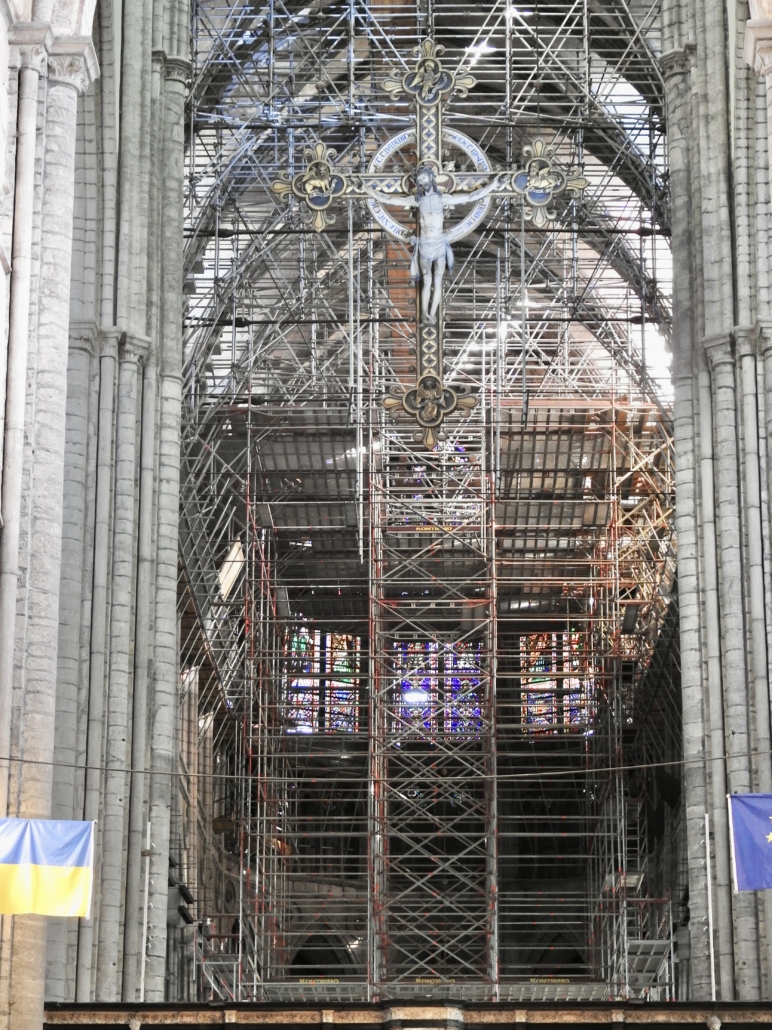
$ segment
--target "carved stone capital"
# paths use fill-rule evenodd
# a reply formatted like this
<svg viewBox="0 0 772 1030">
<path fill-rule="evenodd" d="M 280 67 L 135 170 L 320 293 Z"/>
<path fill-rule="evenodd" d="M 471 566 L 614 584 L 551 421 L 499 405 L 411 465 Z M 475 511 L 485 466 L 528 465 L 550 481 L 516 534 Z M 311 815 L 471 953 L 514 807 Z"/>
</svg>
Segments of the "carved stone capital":
<svg viewBox="0 0 772 1030">
<path fill-rule="evenodd" d="M 77 321 L 72 321 L 69 327 L 69 341 L 68 346 L 70 351 L 82 351 L 90 356 L 93 354 L 95 344 L 98 334 L 98 329 L 95 323 L 86 321 L 81 322 Z"/>
<path fill-rule="evenodd" d="M 25 51 L 24 59 L 29 59 L 32 51 L 39 47 L 47 51 L 53 42 L 53 33 L 49 23 L 37 22 L 16 22 L 9 31 L 8 39 L 13 48 L 12 56 L 14 52 L 17 58 L 17 65 L 22 67 L 31 65 L 23 63 L 22 51 Z M 36 62 L 42 59 L 38 51 L 33 58 Z M 35 68 L 39 71 L 45 70 L 42 68 Z"/>
<path fill-rule="evenodd" d="M 737 356 L 741 358 L 749 356 L 754 356 L 760 351 L 761 335 L 761 329 L 758 323 L 752 326 L 738 326 L 733 330 L 733 334 L 735 341 Z"/>
<path fill-rule="evenodd" d="M 702 342 L 711 370 L 714 371 L 723 366 L 730 366 L 734 368 L 735 362 L 733 334 L 729 333 L 725 333 L 704 338 Z"/>
<path fill-rule="evenodd" d="M 772 18 L 755 18 L 747 22 L 744 49 L 744 59 L 756 72 L 762 78 L 772 73 Z"/>
<path fill-rule="evenodd" d="M 99 353 L 100 357 L 109 357 L 117 360 L 120 343 L 124 333 L 117 327 L 108 327 L 100 328 L 98 333 Z"/>
<path fill-rule="evenodd" d="M 88 38 L 70 37 L 55 40 L 49 48 L 49 79 L 71 86 L 82 93 L 100 75 L 99 66 L 92 41 Z"/>
<path fill-rule="evenodd" d="M 764 40 L 756 44 L 755 60 L 753 66 L 757 75 L 764 78 L 772 72 L 772 40 Z"/>
<path fill-rule="evenodd" d="M 49 81 L 66 85 L 72 87 L 78 92 L 84 92 L 90 84 L 90 79 L 85 61 L 82 56 L 72 55 L 56 55 L 48 57 Z"/>
<path fill-rule="evenodd" d="M 165 49 L 153 49 L 152 54 L 153 66 L 161 71 L 165 80 L 187 84 L 192 74 L 192 63 L 188 60 L 178 56 L 168 55 Z"/>
<path fill-rule="evenodd" d="M 688 75 L 690 72 L 690 60 L 689 55 L 686 49 L 681 48 L 668 51 L 660 57 L 659 62 L 662 73 L 665 79 L 681 75 Z"/>
<path fill-rule="evenodd" d="M 161 48 L 154 48 L 151 53 L 151 57 L 153 69 L 160 69 L 162 73 L 165 64 L 167 55 L 165 50 Z"/>
<path fill-rule="evenodd" d="M 47 55 L 47 51 L 44 45 L 40 44 L 24 44 L 16 48 L 17 64 L 20 69 L 31 69 L 35 71 L 40 75 L 44 75 L 46 70 Z"/>
<path fill-rule="evenodd" d="M 121 361 L 132 361 L 138 363 L 143 362 L 146 358 L 149 352 L 150 346 L 150 339 L 146 337 L 125 332 L 121 334 L 120 345 L 120 355 Z"/>
<path fill-rule="evenodd" d="M 184 85 L 189 81 L 192 73 L 192 65 L 190 61 L 177 57 L 167 57 L 164 65 L 165 77 L 166 81 L 180 82 Z"/>
<path fill-rule="evenodd" d="M 764 320 L 759 320 L 756 327 L 758 335 L 757 344 L 758 351 L 767 359 L 772 353 L 772 321 Z"/>
</svg>

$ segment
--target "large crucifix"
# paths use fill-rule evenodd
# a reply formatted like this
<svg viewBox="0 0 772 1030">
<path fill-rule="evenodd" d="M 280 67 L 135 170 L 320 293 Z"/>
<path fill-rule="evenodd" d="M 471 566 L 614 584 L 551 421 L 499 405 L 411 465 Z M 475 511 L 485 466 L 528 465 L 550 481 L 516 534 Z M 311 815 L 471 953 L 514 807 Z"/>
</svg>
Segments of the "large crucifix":
<svg viewBox="0 0 772 1030">
<path fill-rule="evenodd" d="M 403 410 L 416 418 L 426 447 L 435 447 L 444 418 L 458 408 L 471 410 L 478 400 L 467 386 L 448 386 L 444 381 L 443 350 L 443 279 L 453 268 L 452 243 L 471 233 L 484 218 L 493 197 L 522 197 L 525 219 L 540 228 L 557 215 L 552 206 L 555 196 L 565 190 L 577 195 L 588 184 L 576 167 L 564 171 L 555 163 L 555 149 L 539 138 L 524 149 L 525 166 L 514 170 L 493 170 L 484 151 L 467 135 L 442 124 L 443 105 L 454 95 L 464 97 L 476 82 L 470 74 L 447 71 L 439 60 L 444 48 L 427 39 L 414 52 L 417 64 L 400 78 L 385 80 L 384 89 L 394 98 L 407 94 L 415 103 L 416 125 L 392 136 L 374 155 L 365 173 L 341 172 L 334 167 L 335 152 L 319 142 L 306 152 L 307 168 L 292 178 L 286 173 L 272 185 L 275 192 L 299 198 L 310 209 L 313 228 L 322 232 L 328 221 L 328 210 L 336 198 L 365 200 L 374 218 L 390 236 L 413 245 L 411 275 L 417 285 L 416 385 L 410 390 L 400 384 L 391 387 L 383 403 L 389 411 Z M 393 158 L 402 148 L 415 152 L 415 169 L 409 174 L 389 168 Z M 474 169 L 456 172 L 443 165 L 443 148 L 459 151 Z M 416 229 L 407 227 L 386 212 L 389 206 L 416 211 Z M 445 227 L 447 209 L 461 205 L 472 207 L 456 225 Z"/>
</svg>

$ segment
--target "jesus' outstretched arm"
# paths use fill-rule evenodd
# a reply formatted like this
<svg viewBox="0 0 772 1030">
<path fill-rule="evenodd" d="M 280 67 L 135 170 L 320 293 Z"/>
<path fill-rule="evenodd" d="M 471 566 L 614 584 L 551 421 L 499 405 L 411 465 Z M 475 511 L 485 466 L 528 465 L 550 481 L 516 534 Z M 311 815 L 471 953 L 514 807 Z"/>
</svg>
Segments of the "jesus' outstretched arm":
<svg viewBox="0 0 772 1030">
<path fill-rule="evenodd" d="M 403 195 L 387 194 L 373 189 L 365 182 L 360 180 L 363 191 L 369 196 L 383 205 L 405 208 L 416 207 L 418 202 L 416 197 Z"/>
<path fill-rule="evenodd" d="M 444 206 L 448 207 L 460 204 L 472 203 L 490 194 L 493 190 L 502 185 L 506 175 L 500 174 L 495 176 L 493 180 L 485 186 L 469 193 L 447 194 L 443 194 L 442 198 Z"/>
</svg>

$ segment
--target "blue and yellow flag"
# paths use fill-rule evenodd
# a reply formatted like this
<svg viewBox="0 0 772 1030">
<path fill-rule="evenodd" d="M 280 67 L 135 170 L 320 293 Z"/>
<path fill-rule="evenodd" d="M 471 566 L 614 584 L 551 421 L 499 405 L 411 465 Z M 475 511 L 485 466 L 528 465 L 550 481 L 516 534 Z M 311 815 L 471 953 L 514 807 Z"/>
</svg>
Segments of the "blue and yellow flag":
<svg viewBox="0 0 772 1030">
<path fill-rule="evenodd" d="M 94 823 L 57 820 L 33 820 L 6 818 L 0 820 L 0 914 L 37 914 L 53 916 L 90 916 L 93 875 L 93 851 Z"/>
<path fill-rule="evenodd" d="M 772 888 L 772 794 L 749 794 L 745 795 L 729 795 L 729 811 L 731 831 L 733 867 L 735 890 L 759 890 Z"/>
</svg>

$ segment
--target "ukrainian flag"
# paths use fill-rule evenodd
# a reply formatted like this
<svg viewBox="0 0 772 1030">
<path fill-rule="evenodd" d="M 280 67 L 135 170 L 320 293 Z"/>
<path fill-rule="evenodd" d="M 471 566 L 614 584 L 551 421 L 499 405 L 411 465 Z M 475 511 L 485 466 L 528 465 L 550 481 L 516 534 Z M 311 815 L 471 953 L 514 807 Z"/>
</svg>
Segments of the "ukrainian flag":
<svg viewBox="0 0 772 1030">
<path fill-rule="evenodd" d="M 89 916 L 90 912 L 93 877 L 93 851 L 94 823 L 57 820 L 31 820 L 7 818 L 0 820 L 0 914 L 37 914 L 53 916 Z"/>
</svg>

